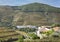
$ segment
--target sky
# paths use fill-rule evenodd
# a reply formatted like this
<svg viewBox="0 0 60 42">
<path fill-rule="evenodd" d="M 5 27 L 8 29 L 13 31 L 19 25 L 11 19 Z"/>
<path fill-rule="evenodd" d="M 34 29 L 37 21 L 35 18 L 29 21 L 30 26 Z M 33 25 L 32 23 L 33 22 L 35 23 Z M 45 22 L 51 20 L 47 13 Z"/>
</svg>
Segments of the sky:
<svg viewBox="0 0 60 42">
<path fill-rule="evenodd" d="M 27 4 L 36 2 L 46 4 L 53 6 L 58 7 L 60 8 L 60 0 L 0 0 L 0 5 L 6 5 L 15 6 L 19 6 Z"/>
</svg>

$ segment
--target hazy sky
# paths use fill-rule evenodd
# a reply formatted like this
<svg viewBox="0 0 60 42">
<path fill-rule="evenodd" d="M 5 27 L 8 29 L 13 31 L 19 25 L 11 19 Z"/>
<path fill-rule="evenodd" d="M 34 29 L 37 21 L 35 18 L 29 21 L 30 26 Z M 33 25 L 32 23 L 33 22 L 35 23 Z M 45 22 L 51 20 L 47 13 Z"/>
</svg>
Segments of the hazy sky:
<svg viewBox="0 0 60 42">
<path fill-rule="evenodd" d="M 46 4 L 51 5 L 56 7 L 60 7 L 60 0 L 0 0 L 0 5 L 9 5 L 16 6 L 20 5 L 18 6 L 26 4 L 31 3 L 37 2 Z"/>
</svg>

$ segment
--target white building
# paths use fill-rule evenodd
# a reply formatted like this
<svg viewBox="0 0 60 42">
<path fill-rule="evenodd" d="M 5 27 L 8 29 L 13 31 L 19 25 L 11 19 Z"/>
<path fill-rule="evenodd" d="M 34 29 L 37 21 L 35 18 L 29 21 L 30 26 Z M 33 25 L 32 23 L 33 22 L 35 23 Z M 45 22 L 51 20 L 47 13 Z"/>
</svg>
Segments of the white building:
<svg viewBox="0 0 60 42">
<path fill-rule="evenodd" d="M 15 26 L 18 28 L 26 28 L 26 26 Z"/>
<path fill-rule="evenodd" d="M 22 26 L 24 25 L 20 26 L 15 26 L 18 28 L 38 28 L 36 26 L 28 25 Z"/>
<path fill-rule="evenodd" d="M 37 33 L 36 31 L 37 36 L 39 36 L 41 40 L 43 37 L 47 37 L 46 34 L 41 34 L 41 32 L 46 32 L 52 29 L 48 28 L 47 29 L 45 25 L 45 27 L 44 26 L 38 27 Z"/>
</svg>

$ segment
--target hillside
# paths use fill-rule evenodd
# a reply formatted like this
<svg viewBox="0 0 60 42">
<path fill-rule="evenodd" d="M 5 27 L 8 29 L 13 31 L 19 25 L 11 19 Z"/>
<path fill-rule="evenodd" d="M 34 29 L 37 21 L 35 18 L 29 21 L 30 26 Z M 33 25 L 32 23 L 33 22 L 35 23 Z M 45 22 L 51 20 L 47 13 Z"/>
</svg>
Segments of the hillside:
<svg viewBox="0 0 60 42">
<path fill-rule="evenodd" d="M 38 25 L 36 26 L 45 25 L 50 25 L 54 23 L 60 23 L 60 18 L 59 20 L 60 16 L 60 8 L 55 7 L 44 4 L 38 3 L 33 3 L 29 4 L 20 6 L 0 6 L 0 26 L 10 26 L 23 25 Z"/>
</svg>

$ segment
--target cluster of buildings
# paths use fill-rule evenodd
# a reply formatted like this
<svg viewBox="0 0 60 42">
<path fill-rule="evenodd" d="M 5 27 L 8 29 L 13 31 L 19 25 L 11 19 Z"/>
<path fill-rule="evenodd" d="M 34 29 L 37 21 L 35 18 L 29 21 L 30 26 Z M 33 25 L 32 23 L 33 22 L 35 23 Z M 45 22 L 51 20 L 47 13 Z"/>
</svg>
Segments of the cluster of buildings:
<svg viewBox="0 0 60 42">
<path fill-rule="evenodd" d="M 43 37 L 47 37 L 47 35 L 46 34 L 42 34 L 42 32 L 47 32 L 51 30 L 54 30 L 54 33 L 52 33 L 57 35 L 56 31 L 57 32 L 59 32 L 60 34 L 60 27 L 53 27 L 53 28 L 50 26 L 43 26 L 39 27 L 30 25 L 26 25 L 24 26 L 15 26 L 19 29 L 20 28 L 37 28 L 37 31 L 34 33 L 39 37 L 40 37 L 41 40 Z"/>
<path fill-rule="evenodd" d="M 42 26 L 37 28 L 39 29 L 36 31 L 37 36 L 40 37 L 41 40 L 43 37 L 47 37 L 47 35 L 46 34 L 42 34 L 42 32 L 47 32 L 51 30 L 54 30 L 54 34 L 58 35 L 57 34 L 56 32 L 59 32 L 60 34 L 60 27 L 53 27 L 53 28 L 50 26 Z"/>
</svg>

